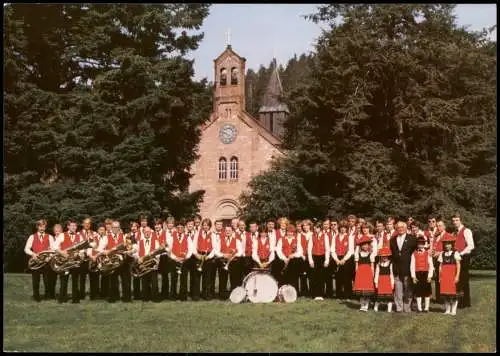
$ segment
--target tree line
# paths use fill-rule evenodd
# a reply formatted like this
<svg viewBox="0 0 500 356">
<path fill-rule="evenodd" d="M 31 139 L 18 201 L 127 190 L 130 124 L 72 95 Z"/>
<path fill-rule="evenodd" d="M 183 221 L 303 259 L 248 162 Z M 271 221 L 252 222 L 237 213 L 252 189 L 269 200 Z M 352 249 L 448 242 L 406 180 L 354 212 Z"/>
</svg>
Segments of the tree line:
<svg viewBox="0 0 500 356">
<path fill-rule="evenodd" d="M 271 170 L 254 178 L 250 184 L 250 192 L 241 196 L 243 217 L 261 220 L 271 216 L 287 216 L 293 219 L 330 216 L 339 218 L 353 212 L 363 217 L 382 218 L 394 215 L 402 217 L 412 216 L 424 223 L 428 214 L 437 214 L 447 219 L 455 212 L 460 213 L 464 222 L 473 230 L 476 246 L 473 268 L 496 268 L 496 43 L 488 39 L 489 31 L 473 32 L 457 25 L 454 13 L 455 6 L 450 4 L 402 5 L 352 5 L 333 4 L 319 6 L 317 13 L 307 16 L 307 20 L 327 23 L 330 27 L 318 39 L 306 79 L 286 95 L 291 114 L 286 124 L 286 137 L 283 144 L 290 154 L 274 163 Z"/>
</svg>

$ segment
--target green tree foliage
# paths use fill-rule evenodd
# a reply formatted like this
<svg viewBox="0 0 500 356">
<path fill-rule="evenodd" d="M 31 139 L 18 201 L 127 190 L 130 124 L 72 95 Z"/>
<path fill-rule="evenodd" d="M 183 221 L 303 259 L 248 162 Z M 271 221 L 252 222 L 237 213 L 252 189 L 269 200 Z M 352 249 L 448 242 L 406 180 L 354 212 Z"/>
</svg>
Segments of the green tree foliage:
<svg viewBox="0 0 500 356">
<path fill-rule="evenodd" d="M 429 213 L 441 214 L 450 223 L 451 213 L 460 212 L 464 222 L 472 228 L 477 246 L 474 266 L 480 268 L 494 268 L 496 233 L 496 163 L 495 141 L 496 115 L 496 44 L 487 39 L 488 31 L 470 32 L 455 25 L 454 5 L 348 5 L 335 4 L 319 6 L 318 13 L 308 17 L 314 21 L 327 21 L 331 28 L 318 39 L 309 80 L 295 90 L 290 99 L 291 116 L 287 123 L 287 134 L 284 144 L 295 153 L 288 163 L 282 162 L 264 176 L 273 177 L 275 170 L 285 170 L 289 181 L 297 181 L 307 193 L 296 197 L 298 207 L 310 204 L 311 197 L 325 203 L 311 205 L 311 209 L 320 216 L 331 214 L 342 216 L 352 212 L 368 217 L 395 215 L 403 217 L 411 215 L 423 222 Z M 242 210 L 246 213 L 254 211 L 259 202 L 254 200 Z M 264 186 L 265 178 L 257 177 L 261 191 L 272 190 Z M 301 215 L 291 211 L 289 215 Z"/>
<path fill-rule="evenodd" d="M 59 222 L 63 223 L 70 217 L 80 219 L 89 214 L 98 223 L 109 217 L 119 219 L 125 224 L 143 214 L 159 217 L 172 213 L 179 218 L 195 212 L 204 192 L 187 193 L 190 166 L 196 158 L 200 135 L 199 126 L 210 116 L 212 92 L 206 81 L 193 82 L 193 62 L 184 58 L 189 51 L 196 50 L 203 37 L 202 33 L 188 35 L 186 30 L 199 30 L 209 10 L 209 5 L 189 4 L 120 5 L 116 4 L 53 5 L 13 4 L 5 6 L 4 32 L 5 84 L 5 186 L 4 235 L 5 257 L 8 270 L 19 270 L 25 266 L 22 249 L 27 236 L 33 231 L 34 221 L 43 217 L 49 219 L 49 225 Z"/>
</svg>

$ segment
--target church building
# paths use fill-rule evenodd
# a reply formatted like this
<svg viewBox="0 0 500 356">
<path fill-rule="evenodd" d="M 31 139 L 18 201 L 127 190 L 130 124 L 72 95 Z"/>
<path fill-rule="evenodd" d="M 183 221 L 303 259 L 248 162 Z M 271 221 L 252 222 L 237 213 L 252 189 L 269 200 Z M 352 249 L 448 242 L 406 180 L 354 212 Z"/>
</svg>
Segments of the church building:
<svg viewBox="0 0 500 356">
<path fill-rule="evenodd" d="M 246 59 L 240 56 L 232 49 L 230 44 L 214 61 L 214 104 L 210 119 L 201 129 L 202 134 L 199 146 L 199 158 L 191 168 L 192 177 L 190 181 L 189 191 L 205 190 L 203 201 L 200 205 L 200 214 L 204 218 L 229 220 L 238 216 L 239 203 L 238 199 L 253 177 L 268 169 L 273 158 L 284 155 L 284 151 L 280 147 L 284 121 L 289 113 L 287 106 L 279 101 L 282 94 L 282 88 L 275 59 L 272 74 L 260 108 L 258 118 L 252 117 L 245 109 L 245 65 Z"/>
</svg>

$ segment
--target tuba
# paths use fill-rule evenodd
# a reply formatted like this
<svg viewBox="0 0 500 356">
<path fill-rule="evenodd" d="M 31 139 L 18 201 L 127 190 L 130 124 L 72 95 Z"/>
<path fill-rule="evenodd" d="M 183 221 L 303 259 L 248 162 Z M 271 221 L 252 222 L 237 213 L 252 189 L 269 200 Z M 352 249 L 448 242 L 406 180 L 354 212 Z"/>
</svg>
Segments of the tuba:
<svg viewBox="0 0 500 356">
<path fill-rule="evenodd" d="M 68 249 L 64 250 L 70 254 L 68 257 L 63 256 L 59 254 L 54 254 L 50 261 L 50 265 L 53 270 L 58 274 L 67 274 L 70 270 L 75 268 L 79 268 L 86 259 L 81 257 L 78 253 L 79 250 L 85 249 L 90 246 L 90 240 L 85 240 L 70 246 Z"/>
<path fill-rule="evenodd" d="M 127 246 L 124 244 L 119 244 L 108 253 L 108 255 L 98 255 L 96 259 L 97 269 L 99 271 L 104 275 L 109 275 L 111 274 L 120 267 L 121 267 L 126 260 L 126 254 Z"/>
<path fill-rule="evenodd" d="M 151 253 L 151 254 L 144 257 L 142 263 L 139 263 L 137 260 L 132 266 L 132 275 L 139 278 L 144 276 L 154 271 L 158 270 L 159 262 L 155 257 L 161 254 L 166 252 L 166 247 L 160 247 Z"/>
<path fill-rule="evenodd" d="M 55 251 L 46 250 L 39 253 L 36 258 L 32 257 L 30 258 L 28 262 L 28 266 L 29 270 L 34 271 L 39 270 L 44 267 L 48 264 L 55 253 Z"/>
</svg>

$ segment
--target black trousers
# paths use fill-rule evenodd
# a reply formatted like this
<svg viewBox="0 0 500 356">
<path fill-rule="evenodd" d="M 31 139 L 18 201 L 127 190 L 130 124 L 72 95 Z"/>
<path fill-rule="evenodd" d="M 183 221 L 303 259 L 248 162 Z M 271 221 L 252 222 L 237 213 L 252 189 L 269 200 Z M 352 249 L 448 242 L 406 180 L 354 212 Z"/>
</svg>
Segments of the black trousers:
<svg viewBox="0 0 500 356">
<path fill-rule="evenodd" d="M 132 281 L 131 268 L 131 264 L 133 260 L 131 258 L 127 257 L 127 259 L 125 263 L 119 268 L 120 274 L 122 294 L 122 301 L 126 302 L 130 302 L 132 299 Z"/>
<path fill-rule="evenodd" d="M 50 273 L 48 268 L 51 268 L 47 265 L 39 270 L 31 271 L 32 277 L 32 283 L 33 297 L 36 301 L 40 301 L 42 299 L 40 295 L 40 279 L 43 279 L 44 293 L 45 299 L 49 299 L 50 292 L 50 283 L 49 281 L 50 277 Z"/>
<path fill-rule="evenodd" d="M 160 297 L 162 300 L 166 300 L 170 298 L 169 280 L 170 276 L 170 258 L 166 255 L 161 255 L 160 258 L 159 265 L 158 269 L 161 276 L 161 288 Z"/>
<path fill-rule="evenodd" d="M 186 262 L 189 276 L 189 295 L 191 299 L 195 299 L 195 293 L 197 276 L 196 265 L 197 260 L 195 256 L 191 256 Z M 199 298 L 199 294 L 198 297 L 196 298 Z"/>
<path fill-rule="evenodd" d="M 284 284 L 285 284 L 284 281 L 282 273 L 284 266 L 284 261 L 283 261 L 277 257 L 271 262 L 270 269 L 271 273 L 278 283 L 279 288 L 280 287 Z"/>
<path fill-rule="evenodd" d="M 459 297 L 458 308 L 461 309 L 471 307 L 470 287 L 469 278 L 470 254 L 464 254 L 460 263 L 460 269 L 459 282 L 457 286 L 459 290 L 463 291 L 463 296 Z"/>
<path fill-rule="evenodd" d="M 336 293 L 336 298 L 341 299 L 350 299 L 352 295 L 352 271 L 354 267 L 353 257 L 351 256 L 345 263 L 344 265 L 337 265 L 335 261 L 332 261 L 333 268 L 337 269 L 337 272 L 335 273 Z M 340 261 L 344 256 L 338 256 Z"/>
<path fill-rule="evenodd" d="M 135 300 L 139 300 L 142 298 L 141 287 L 141 278 L 132 276 L 132 281 L 133 299 Z"/>
<path fill-rule="evenodd" d="M 46 270 L 45 272 L 48 283 L 48 293 L 46 293 L 48 299 L 55 299 L 56 297 L 56 293 L 57 273 L 52 270 L 49 265 L 46 266 Z"/>
<path fill-rule="evenodd" d="M 171 285 L 171 289 L 170 298 L 174 300 L 176 299 L 183 300 L 187 300 L 187 286 L 188 270 L 189 264 L 184 263 L 180 269 L 180 275 L 177 271 L 177 268 L 178 264 L 172 260 L 170 264 Z M 179 292 L 177 292 L 177 288 L 178 280 L 180 280 Z"/>
<path fill-rule="evenodd" d="M 193 289 L 193 300 L 198 300 L 200 297 L 205 300 L 210 300 L 215 296 L 211 293 L 212 289 L 212 276 L 214 272 L 215 268 L 215 264 L 214 259 L 209 259 L 211 260 L 206 260 L 203 264 L 201 273 L 195 266 L 195 277 Z M 201 293 L 200 290 L 200 282 L 201 284 Z"/>
<path fill-rule="evenodd" d="M 300 286 L 298 292 L 298 296 L 309 296 L 310 294 L 310 287 L 309 289 L 310 283 L 310 268 L 307 259 L 301 258 L 299 264 L 299 278 Z"/>
<path fill-rule="evenodd" d="M 325 296 L 328 298 L 333 298 L 334 296 L 333 279 L 334 281 L 335 268 L 334 263 L 330 262 L 328 267 L 325 270 L 325 288 L 326 286 L 325 292 Z"/>
<path fill-rule="evenodd" d="M 439 263 L 437 258 L 433 258 L 433 264 L 435 273 L 433 274 L 435 289 L 435 302 L 439 304 L 443 304 L 443 299 L 440 294 L 439 272 L 440 263 Z"/>
<path fill-rule="evenodd" d="M 227 271 L 224 267 L 225 263 L 224 262 L 220 263 L 218 267 L 219 279 L 219 297 L 221 300 L 225 300 L 229 298 L 229 295 L 232 290 L 239 286 L 240 273 L 242 260 L 241 257 L 233 260 L 229 265 Z M 230 283 L 230 288 L 228 292 L 227 286 L 228 278 Z"/>
<path fill-rule="evenodd" d="M 59 302 L 66 302 L 68 299 L 67 291 L 68 289 L 68 280 L 71 275 L 71 299 L 73 303 L 79 303 L 80 301 L 79 283 L 80 277 L 80 268 L 75 268 L 71 270 L 70 269 L 69 274 L 61 274 L 60 279 L 60 285 Z"/>
<path fill-rule="evenodd" d="M 142 300 L 145 301 L 155 301 L 155 302 L 159 301 L 158 284 L 158 271 L 154 271 L 140 278 L 142 287 Z"/>
<path fill-rule="evenodd" d="M 107 299 L 109 294 L 110 286 L 110 275 L 106 275 L 100 274 L 100 294 L 99 294 L 101 299 Z"/>
<path fill-rule="evenodd" d="M 90 290 L 90 300 L 94 300 L 100 297 L 100 274 L 97 270 L 97 272 L 90 272 L 89 270 Z"/>
<path fill-rule="evenodd" d="M 213 262 L 214 266 L 211 277 L 211 281 L 210 286 L 211 288 L 210 293 L 215 299 L 216 295 L 220 297 L 220 291 L 219 289 L 217 295 L 216 293 L 216 281 L 218 276 L 219 284 L 220 286 L 220 275 L 219 270 L 221 266 L 222 263 L 220 258 L 215 258 Z"/>
<path fill-rule="evenodd" d="M 317 256 L 313 255 L 314 266 L 312 270 L 311 277 L 311 295 L 314 299 L 314 297 L 325 297 L 325 284 L 326 270 L 324 266 L 325 259 L 324 255 Z"/>
<path fill-rule="evenodd" d="M 299 276 L 301 268 L 302 268 L 301 263 L 303 260 L 300 258 L 294 258 L 290 260 L 286 269 L 282 270 L 282 284 L 285 285 L 285 284 L 290 285 L 294 287 L 298 294 L 299 288 Z"/>
<path fill-rule="evenodd" d="M 84 261 L 80 267 L 79 287 L 80 297 L 81 300 L 85 299 L 86 295 L 86 281 L 87 277 L 89 274 L 89 263 L 85 261 Z"/>
<path fill-rule="evenodd" d="M 252 257 L 253 256 L 246 256 L 244 257 L 243 258 L 243 263 L 242 272 L 243 278 L 241 282 L 243 282 L 244 278 L 250 273 L 251 273 L 254 266 L 254 262 L 255 262 Z"/>
</svg>

